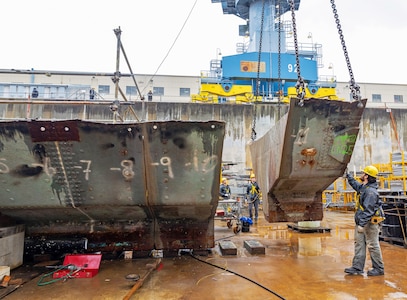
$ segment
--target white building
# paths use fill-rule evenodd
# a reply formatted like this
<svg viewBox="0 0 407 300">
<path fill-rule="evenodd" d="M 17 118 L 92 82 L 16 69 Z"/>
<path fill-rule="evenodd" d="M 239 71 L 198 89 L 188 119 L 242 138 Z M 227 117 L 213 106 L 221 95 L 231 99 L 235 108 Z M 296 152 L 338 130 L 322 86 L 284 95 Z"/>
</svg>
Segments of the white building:
<svg viewBox="0 0 407 300">
<path fill-rule="evenodd" d="M 127 74 L 121 74 L 117 90 L 113 79 L 117 78 L 114 73 L 71 72 L 22 70 L 17 71 L 5 70 L 0 70 L 0 98 L 25 99 L 31 97 L 34 88 L 38 89 L 40 99 L 56 99 L 90 100 L 90 92 L 92 88 L 96 91 L 95 100 L 108 100 L 123 99 L 121 93 L 130 101 L 140 100 L 140 94 L 147 100 L 147 94 L 151 90 L 153 94 L 152 101 L 163 102 L 191 102 L 191 95 L 199 93 L 200 83 L 200 76 L 192 76 L 160 75 L 138 74 L 131 76 Z M 368 99 L 367 107 L 407 108 L 407 84 L 359 83 L 361 96 Z M 351 99 L 348 83 L 344 82 L 337 82 L 336 90 L 339 97 L 345 99 Z"/>
</svg>

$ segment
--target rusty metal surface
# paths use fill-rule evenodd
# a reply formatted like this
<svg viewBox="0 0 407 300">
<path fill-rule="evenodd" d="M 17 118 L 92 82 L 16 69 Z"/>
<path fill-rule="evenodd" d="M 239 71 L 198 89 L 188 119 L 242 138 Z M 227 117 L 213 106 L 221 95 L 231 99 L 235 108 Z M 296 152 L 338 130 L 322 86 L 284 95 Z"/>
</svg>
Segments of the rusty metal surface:
<svg viewBox="0 0 407 300">
<path fill-rule="evenodd" d="M 139 250 L 188 248 L 193 249 L 206 249 L 214 246 L 213 218 L 218 200 L 219 177 L 225 128 L 225 123 L 217 121 L 200 122 L 188 121 L 157 121 L 119 124 L 73 120 L 63 121 L 0 121 L 0 211 L 3 216 L 10 217 L 26 225 L 26 237 L 37 238 L 83 237 L 88 239 L 90 244 L 102 243 L 106 249 L 118 243 L 124 243 L 128 249 Z"/>
<path fill-rule="evenodd" d="M 250 147 L 254 170 L 263 193 L 263 208 L 266 219 L 270 222 L 301 221 L 321 220 L 323 216 L 322 207 L 322 191 L 343 174 L 345 169 L 351 158 L 358 134 L 360 121 L 366 104 L 366 100 L 362 100 L 363 107 L 359 107 L 357 102 L 349 102 L 318 99 L 306 99 L 303 106 L 298 105 L 299 99 L 291 99 L 289 113 L 284 115 L 268 133 L 258 140 L 252 143 Z"/>
</svg>

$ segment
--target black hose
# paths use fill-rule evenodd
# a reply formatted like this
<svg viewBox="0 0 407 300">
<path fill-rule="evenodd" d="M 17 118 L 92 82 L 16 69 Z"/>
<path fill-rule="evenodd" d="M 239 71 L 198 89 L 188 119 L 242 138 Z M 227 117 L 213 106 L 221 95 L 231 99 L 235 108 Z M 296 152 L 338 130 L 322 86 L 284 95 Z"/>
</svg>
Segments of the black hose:
<svg viewBox="0 0 407 300">
<path fill-rule="evenodd" d="M 227 239 L 229 239 L 235 236 L 236 235 L 230 235 L 232 236 L 227 236 L 222 238 L 216 239 L 215 242 Z"/>
<path fill-rule="evenodd" d="M 199 258 L 191 253 L 189 254 L 195 259 L 199 261 L 207 264 L 211 266 L 215 267 L 233 274 L 251 282 L 260 287 L 279 298 L 280 299 L 284 300 L 286 299 L 275 292 L 266 287 L 251 279 L 247 277 L 230 270 L 211 263 L 203 260 Z"/>
</svg>

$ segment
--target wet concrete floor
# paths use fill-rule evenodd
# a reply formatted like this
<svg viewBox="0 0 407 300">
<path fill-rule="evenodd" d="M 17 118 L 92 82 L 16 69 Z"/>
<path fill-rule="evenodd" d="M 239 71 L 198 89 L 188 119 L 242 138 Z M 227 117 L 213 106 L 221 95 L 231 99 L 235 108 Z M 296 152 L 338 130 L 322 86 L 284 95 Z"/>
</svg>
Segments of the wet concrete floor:
<svg viewBox="0 0 407 300">
<path fill-rule="evenodd" d="M 286 223 L 268 223 L 261 217 L 258 223 L 250 227 L 250 232 L 233 233 L 223 221 L 217 220 L 215 226 L 215 235 L 216 245 L 208 256 L 193 256 L 186 254 L 175 257 L 162 258 L 159 268 L 151 272 L 140 287 L 130 299 L 157 300 L 220 299 L 329 299 L 333 300 L 374 299 L 407 299 L 407 250 L 402 246 L 381 242 L 385 265 L 385 276 L 369 277 L 365 274 L 371 266 L 370 258 L 367 259 L 364 275 L 345 275 L 344 268 L 350 266 L 353 255 L 353 212 L 326 211 L 321 226 L 331 230 L 324 233 L 302 233 L 288 228 Z M 8 300 L 35 299 L 123 299 L 135 283 L 124 278 L 129 274 L 136 274 L 142 277 L 148 271 L 148 267 L 156 262 L 155 258 L 135 259 L 110 261 L 102 260 L 98 275 L 91 278 L 83 279 L 77 278 L 41 286 L 37 285 L 40 276 L 33 278 L 4 298 Z M 250 254 L 244 246 L 246 240 L 255 240 L 265 246 L 265 254 Z M 233 242 L 237 247 L 237 255 L 221 255 L 218 242 L 226 240 Z"/>
</svg>

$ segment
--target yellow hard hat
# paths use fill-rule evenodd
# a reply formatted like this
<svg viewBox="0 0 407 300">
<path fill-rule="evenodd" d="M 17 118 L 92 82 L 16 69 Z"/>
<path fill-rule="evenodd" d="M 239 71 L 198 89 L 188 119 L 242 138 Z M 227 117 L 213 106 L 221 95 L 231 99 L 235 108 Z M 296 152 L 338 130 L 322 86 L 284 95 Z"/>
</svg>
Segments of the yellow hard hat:
<svg viewBox="0 0 407 300">
<path fill-rule="evenodd" d="M 255 174 L 251 174 L 250 177 L 251 178 L 255 178 Z"/>
<path fill-rule="evenodd" d="M 222 182 L 227 181 L 227 179 L 223 177 L 222 180 Z"/>
<path fill-rule="evenodd" d="M 371 165 L 370 166 L 366 166 L 363 170 L 364 173 L 368 175 L 376 178 L 378 173 L 379 172 L 377 168 Z"/>
</svg>

